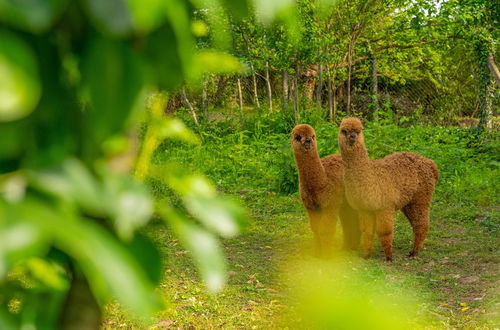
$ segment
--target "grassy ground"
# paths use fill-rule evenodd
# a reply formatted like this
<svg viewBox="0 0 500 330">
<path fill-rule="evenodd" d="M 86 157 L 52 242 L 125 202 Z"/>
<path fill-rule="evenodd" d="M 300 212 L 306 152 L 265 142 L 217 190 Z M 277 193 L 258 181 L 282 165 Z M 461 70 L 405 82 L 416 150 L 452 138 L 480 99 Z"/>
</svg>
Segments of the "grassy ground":
<svg viewBox="0 0 500 330">
<path fill-rule="evenodd" d="M 116 305 L 108 305 L 104 328 L 265 328 L 309 328 L 327 324 L 318 321 L 328 313 L 335 316 L 334 308 L 350 322 L 366 319 L 370 328 L 378 328 L 395 318 L 402 317 L 413 325 L 434 328 L 478 328 L 491 329 L 500 327 L 500 273 L 498 202 L 498 145 L 494 138 L 480 144 L 472 143 L 465 130 L 434 128 L 403 129 L 393 126 L 368 128 L 366 139 L 371 155 L 377 157 L 396 151 L 416 151 L 436 160 L 442 174 L 431 211 L 431 230 L 420 258 L 409 260 L 404 257 L 411 247 L 412 233 L 406 219 L 400 213 L 396 222 L 394 248 L 396 257 L 392 263 L 384 263 L 379 244 L 370 260 L 363 260 L 355 253 L 340 251 L 341 231 L 340 226 L 336 236 L 337 256 L 328 261 L 314 259 L 311 255 L 311 233 L 297 192 L 293 163 L 288 148 L 288 136 L 285 132 L 269 134 L 272 128 L 234 133 L 206 130 L 202 132 L 203 144 L 193 148 L 170 142 L 163 145 L 154 157 L 157 165 L 168 160 L 181 163 L 191 170 L 205 172 L 220 190 L 242 201 L 247 207 L 251 221 L 244 234 L 235 239 L 225 241 L 224 246 L 229 265 L 228 284 L 218 295 L 207 295 L 189 254 L 163 225 L 154 222 L 144 230 L 157 242 L 165 260 L 164 280 L 158 289 L 169 303 L 167 309 L 151 320 L 132 320 Z M 325 123 L 317 127 L 321 156 L 335 152 L 335 129 Z M 356 309 L 352 295 L 375 301 L 374 306 L 388 306 L 388 310 L 380 311 L 363 308 L 363 302 Z M 309 293 L 311 286 L 326 289 L 315 296 Z M 158 194 L 164 192 L 153 184 Z M 395 307 L 394 316 L 388 311 Z M 321 278 L 328 282 L 324 287 Z"/>
</svg>

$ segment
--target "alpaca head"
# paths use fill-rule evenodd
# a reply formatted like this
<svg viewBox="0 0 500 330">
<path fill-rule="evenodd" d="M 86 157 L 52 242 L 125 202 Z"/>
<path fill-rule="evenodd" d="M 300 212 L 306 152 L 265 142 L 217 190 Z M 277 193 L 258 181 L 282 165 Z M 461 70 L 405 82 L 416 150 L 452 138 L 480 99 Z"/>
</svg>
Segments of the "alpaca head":
<svg viewBox="0 0 500 330">
<path fill-rule="evenodd" d="M 296 125 L 292 131 L 291 138 L 292 147 L 295 153 L 308 153 L 316 150 L 316 141 L 315 132 L 313 128 L 309 125 L 305 124 Z"/>
<path fill-rule="evenodd" d="M 344 118 L 340 125 L 338 138 L 340 147 L 341 146 L 355 147 L 357 145 L 364 145 L 364 140 L 362 130 L 363 130 L 363 126 L 360 120 L 356 118 Z"/>
</svg>

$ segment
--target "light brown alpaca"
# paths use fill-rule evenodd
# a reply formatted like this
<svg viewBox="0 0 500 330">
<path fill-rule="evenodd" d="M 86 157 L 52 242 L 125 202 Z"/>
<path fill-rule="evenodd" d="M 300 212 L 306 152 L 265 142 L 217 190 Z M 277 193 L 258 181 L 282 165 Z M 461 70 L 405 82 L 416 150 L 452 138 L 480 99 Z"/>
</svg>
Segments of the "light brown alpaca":
<svg viewBox="0 0 500 330">
<path fill-rule="evenodd" d="M 316 253 L 321 257 L 327 257 L 331 255 L 337 220 L 340 217 L 344 235 L 344 248 L 353 249 L 358 248 L 360 235 L 358 218 L 356 212 L 345 202 L 342 175 L 342 160 L 340 155 L 336 154 L 320 159 L 318 153 L 314 128 L 306 124 L 296 125 L 292 132 L 291 142 L 299 174 L 299 189 L 303 204 L 307 211 L 314 236 Z"/>
<path fill-rule="evenodd" d="M 364 142 L 361 121 L 355 118 L 346 118 L 341 122 L 338 139 L 344 164 L 344 182 L 346 189 L 345 193 L 349 204 L 359 212 L 361 228 L 361 239 L 363 243 L 363 256 L 366 258 L 370 256 L 373 245 L 373 233 L 377 232 L 385 253 L 386 260 L 392 261 L 392 247 L 395 212 L 401 209 L 412 225 L 414 236 L 413 248 L 408 256 L 414 257 L 422 247 L 429 228 L 429 209 L 433 192 L 440 173 L 435 163 L 429 159 L 414 153 L 395 153 L 378 160 L 370 160 Z"/>
</svg>

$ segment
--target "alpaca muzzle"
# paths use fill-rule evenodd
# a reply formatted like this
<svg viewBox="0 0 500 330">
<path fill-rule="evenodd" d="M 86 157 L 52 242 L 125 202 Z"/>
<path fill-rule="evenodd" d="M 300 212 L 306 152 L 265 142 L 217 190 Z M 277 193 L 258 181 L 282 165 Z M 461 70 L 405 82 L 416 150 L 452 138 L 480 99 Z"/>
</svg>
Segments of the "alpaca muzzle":
<svg viewBox="0 0 500 330">
<path fill-rule="evenodd" d="M 307 138 L 306 138 L 303 145 L 304 145 L 304 148 L 308 150 L 309 149 L 312 147 L 312 140 Z"/>
<path fill-rule="evenodd" d="M 358 133 L 352 132 L 350 133 L 349 133 L 348 137 L 348 141 L 351 146 L 356 142 L 357 134 Z"/>
</svg>

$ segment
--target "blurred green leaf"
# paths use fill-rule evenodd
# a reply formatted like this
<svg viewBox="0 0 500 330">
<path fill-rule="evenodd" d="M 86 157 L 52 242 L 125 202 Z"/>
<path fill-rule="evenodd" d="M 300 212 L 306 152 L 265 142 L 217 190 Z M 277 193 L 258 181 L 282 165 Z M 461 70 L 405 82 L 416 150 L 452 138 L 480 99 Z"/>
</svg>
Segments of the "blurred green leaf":
<svg viewBox="0 0 500 330">
<path fill-rule="evenodd" d="M 195 62 L 201 72 L 206 73 L 216 73 L 220 74 L 229 73 L 240 73 L 244 71 L 244 66 L 238 59 L 231 55 L 223 52 L 211 50 L 204 50 L 198 51 L 195 55 Z"/>
<path fill-rule="evenodd" d="M 50 27 L 65 8 L 67 4 L 67 0 L 0 0 L 0 20 L 13 26 L 36 33 L 43 33 Z"/>
<path fill-rule="evenodd" d="M 193 65 L 193 54 L 195 50 L 195 39 L 191 32 L 190 18 L 190 14 L 187 2 L 180 0 L 170 0 L 165 2 L 167 18 L 175 35 L 178 54 L 184 75 L 184 78 L 188 81 L 195 79 L 199 77 L 199 73 Z"/>
<path fill-rule="evenodd" d="M 77 214 L 64 213 L 35 198 L 27 198 L 24 203 L 20 205 L 23 217 L 29 216 L 54 237 L 54 245 L 79 262 L 86 276 L 95 295 L 100 298 L 100 302 L 106 302 L 113 297 L 138 314 L 144 316 L 149 316 L 158 309 L 160 305 L 152 284 L 139 263 L 132 254 L 104 229 L 89 219 L 79 219 Z"/>
<path fill-rule="evenodd" d="M 169 171 L 154 169 L 151 174 L 155 177 L 165 181 L 174 191 L 180 195 L 187 209 L 192 216 L 199 220 L 207 228 L 226 238 L 233 237 L 239 233 L 241 229 L 247 222 L 246 215 L 242 207 L 235 202 L 219 196 L 214 188 L 208 180 L 202 176 L 196 175 L 184 175 L 181 169 L 173 167 L 169 167 Z"/>
<path fill-rule="evenodd" d="M 62 247 L 66 249 L 68 253 L 79 260 L 96 296 L 108 300 L 113 296 L 119 301 L 139 315 L 150 316 L 159 309 L 160 303 L 154 291 L 154 287 L 137 260 L 108 233 L 100 227 L 88 221 L 63 226 L 66 233 L 59 232 L 58 239 Z M 70 238 L 68 234 L 78 236 L 78 239 Z"/>
<path fill-rule="evenodd" d="M 258 18 L 262 20 L 266 24 L 271 22 L 274 18 L 293 7 L 295 4 L 295 0 L 276 0 L 272 1 L 264 0 L 253 0 L 256 10 L 256 14 Z"/>
<path fill-rule="evenodd" d="M 11 314 L 7 311 L 7 307 L 1 306 L 0 307 L 0 328 L 6 330 L 15 330 L 19 329 L 19 326 L 15 321 Z"/>
<path fill-rule="evenodd" d="M 4 214 L 0 214 L 0 279 L 4 277 L 9 268 L 17 261 L 32 256 L 41 254 L 46 251 L 47 236 L 41 227 L 32 222 L 28 222 L 22 221 L 23 219 L 15 218 L 14 214 L 5 212 L 1 212 Z M 13 223 L 7 223 L 6 220 L 7 220 L 6 216 L 13 216 L 17 221 Z"/>
<path fill-rule="evenodd" d="M 113 36 L 123 37 L 129 34 L 133 31 L 133 23 L 131 14 L 128 8 L 126 0 L 108 0 L 104 1 L 100 0 L 83 0 L 89 15 L 97 28 L 104 33 Z"/>
<path fill-rule="evenodd" d="M 71 193 L 73 197 L 84 210 L 94 215 L 101 215 L 104 209 L 102 197 L 102 192 L 97 181 L 87 168 L 82 163 L 76 159 L 68 159 L 63 162 L 62 167 L 63 173 L 68 181 L 67 183 L 71 190 Z"/>
<path fill-rule="evenodd" d="M 68 289 L 69 283 L 67 279 L 66 275 L 62 267 L 54 263 L 41 258 L 37 258 L 33 257 L 28 259 L 24 261 L 22 266 L 26 268 L 34 278 L 46 285 L 56 290 L 64 290 Z"/>
<path fill-rule="evenodd" d="M 145 50 L 149 65 L 148 69 L 153 81 L 162 89 L 173 90 L 179 86 L 183 80 L 184 73 L 179 51 L 174 32 L 170 24 L 166 24 L 150 34 L 149 38 L 146 41 Z"/>
<path fill-rule="evenodd" d="M 200 143 L 198 136 L 194 133 L 185 125 L 183 121 L 177 118 L 167 117 L 160 121 L 156 129 L 158 130 L 159 138 L 161 140 L 169 138 L 175 138 L 183 141 L 189 143 L 196 144 Z"/>
<path fill-rule="evenodd" d="M 88 114 L 88 133 L 94 136 L 94 142 L 101 143 L 108 137 L 122 130 L 136 101 L 144 82 L 143 67 L 140 59 L 124 42 L 101 39 L 96 39 L 90 43 L 83 61 L 83 78 L 89 88 L 92 106 Z"/>
<path fill-rule="evenodd" d="M 242 208 L 234 202 L 221 197 L 209 198 L 192 193 L 190 193 L 184 198 L 184 202 L 188 211 L 196 218 L 200 220 L 207 228 L 217 233 L 226 238 L 233 237 L 240 233 L 240 229 L 246 222 L 246 217 Z"/>
<path fill-rule="evenodd" d="M 38 67 L 36 56 L 26 43 L 15 35 L 4 31 L 0 31 L 0 122 L 10 121 L 18 119 L 26 116 L 34 110 L 40 98 L 41 92 L 41 86 L 39 78 Z"/>
<path fill-rule="evenodd" d="M 119 176 L 107 171 L 102 173 L 103 183 L 103 188 L 105 193 L 104 197 L 105 199 L 100 202 L 106 204 L 107 209 L 112 217 L 116 232 L 122 240 L 128 241 L 132 240 L 135 230 L 146 224 L 149 220 L 153 212 L 152 198 L 147 190 L 143 185 L 136 182 L 127 176 Z"/>
<path fill-rule="evenodd" d="M 137 30 L 141 32 L 149 32 L 153 29 L 159 26 L 166 18 L 166 0 L 127 0 L 128 5 L 131 13 L 134 25 Z"/>
<path fill-rule="evenodd" d="M 172 209 L 165 205 L 158 205 L 158 212 L 168 223 L 177 235 L 184 246 L 191 251 L 194 260 L 207 287 L 210 292 L 216 292 L 221 290 L 226 281 L 226 263 L 224 258 L 222 249 L 219 244 L 218 240 L 211 234 L 188 220 L 180 213 Z"/>
<path fill-rule="evenodd" d="M 227 8 L 232 15 L 237 18 L 243 18 L 249 15 L 250 11 L 250 1 L 244 0 L 240 0 L 236 1 L 232 0 L 224 0 L 220 1 L 222 2 L 225 8 Z"/>
<path fill-rule="evenodd" d="M 136 234 L 131 242 L 126 243 L 125 246 L 128 250 L 135 258 L 145 272 L 149 279 L 153 284 L 158 285 L 161 279 L 163 271 L 162 264 L 163 266 L 162 257 L 158 250 L 153 242 L 149 238 L 145 236 L 140 234 Z"/>
</svg>

